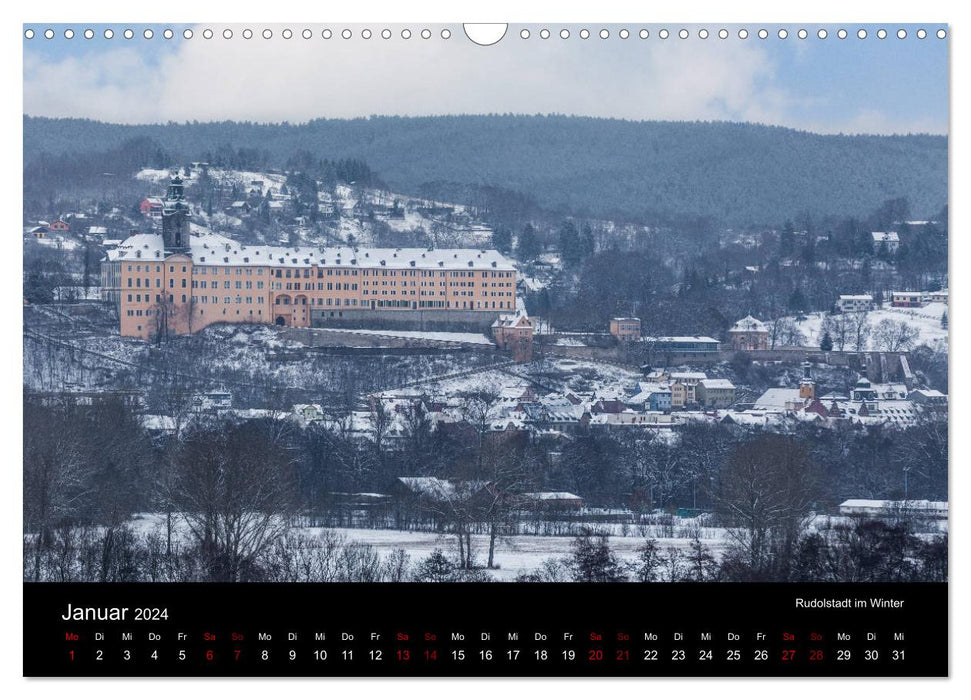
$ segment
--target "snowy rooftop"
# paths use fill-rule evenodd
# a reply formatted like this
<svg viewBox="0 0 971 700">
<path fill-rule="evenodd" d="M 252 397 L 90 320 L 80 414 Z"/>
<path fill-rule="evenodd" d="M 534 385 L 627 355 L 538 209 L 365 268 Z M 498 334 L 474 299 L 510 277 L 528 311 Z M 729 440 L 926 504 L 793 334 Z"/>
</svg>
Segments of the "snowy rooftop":
<svg viewBox="0 0 971 700">
<path fill-rule="evenodd" d="M 899 509 L 915 509 L 948 510 L 948 501 L 910 500 L 904 501 L 861 499 L 849 499 L 840 504 L 840 508 L 876 508 Z"/>
<path fill-rule="evenodd" d="M 734 384 L 730 381 L 726 379 L 710 378 L 701 381 L 700 384 L 707 389 L 735 389 Z"/>
<path fill-rule="evenodd" d="M 303 267 L 380 267 L 391 269 L 428 268 L 454 270 L 479 269 L 515 270 L 514 263 L 496 250 L 403 248 L 370 248 L 297 246 L 293 247 L 258 245 L 245 246 L 218 234 L 191 235 L 191 255 L 195 264 L 215 266 L 228 265 L 261 265 Z M 158 234 L 135 234 L 124 241 L 113 251 L 109 252 L 109 260 L 165 259 L 162 235 Z"/>
<path fill-rule="evenodd" d="M 682 343 L 692 343 L 696 342 L 711 343 L 717 343 L 718 341 L 712 337 L 704 336 L 662 336 L 660 337 L 644 337 L 643 340 L 648 343 L 653 342 Z"/>
<path fill-rule="evenodd" d="M 523 325 L 527 324 L 531 325 L 527 315 L 524 309 L 518 308 L 518 302 L 516 313 L 508 314 L 502 314 L 493 322 L 492 327 L 494 328 L 505 327 L 514 327 L 518 325 L 523 321 Z"/>
<path fill-rule="evenodd" d="M 801 401 L 799 394 L 799 389 L 787 388 L 770 388 L 763 393 L 754 403 L 754 408 L 759 409 L 785 410 L 788 403 Z"/>
<path fill-rule="evenodd" d="M 899 242 L 899 237 L 897 232 L 890 231 L 892 232 L 872 232 L 871 235 L 875 242 Z"/>
<path fill-rule="evenodd" d="M 733 327 L 729 330 L 732 332 L 767 332 L 767 329 L 764 323 L 750 315 L 735 323 Z"/>
</svg>

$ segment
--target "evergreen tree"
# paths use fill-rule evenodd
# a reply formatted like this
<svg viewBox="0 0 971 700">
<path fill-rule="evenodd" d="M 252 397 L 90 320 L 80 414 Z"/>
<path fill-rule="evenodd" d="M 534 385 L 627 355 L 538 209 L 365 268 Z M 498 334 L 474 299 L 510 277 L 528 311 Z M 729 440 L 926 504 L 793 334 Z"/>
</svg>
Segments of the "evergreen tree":
<svg viewBox="0 0 971 700">
<path fill-rule="evenodd" d="M 571 221 L 565 221 L 560 228 L 558 242 L 562 260 L 565 265 L 570 266 L 574 266 L 578 264 L 583 256 L 581 240 L 580 235 L 575 224 Z"/>
<path fill-rule="evenodd" d="M 808 307 L 808 303 L 802 290 L 798 288 L 796 288 L 789 297 L 788 304 L 789 310 L 795 312 L 800 312 L 805 311 Z"/>
<path fill-rule="evenodd" d="M 589 224 L 584 224 L 580 237 L 580 250 L 583 259 L 586 259 L 594 255 L 596 248 L 596 244 L 592 229 Z"/>
<path fill-rule="evenodd" d="M 572 543 L 573 555 L 570 561 L 574 581 L 581 582 L 618 582 L 627 580 L 623 566 L 609 547 L 607 535 L 595 533 L 585 527 Z"/>
<path fill-rule="evenodd" d="M 941 321 L 940 321 L 942 329 L 947 329 L 948 327 L 948 320 L 947 311 L 943 311 L 945 312 L 942 314 Z"/>
<path fill-rule="evenodd" d="M 416 569 L 414 578 L 416 582 L 426 583 L 424 582 L 442 583 L 451 582 L 456 580 L 455 566 L 448 559 L 440 549 L 435 549 L 433 553 L 419 563 Z"/>
<path fill-rule="evenodd" d="M 512 248 L 512 237 L 511 232 L 506 226 L 498 225 L 493 229 L 492 239 L 493 245 L 498 252 L 506 253 L 510 252 Z"/>
<path fill-rule="evenodd" d="M 635 566 L 635 572 L 637 580 L 641 582 L 654 582 L 661 578 L 661 571 L 664 560 L 657 542 L 655 539 L 648 539 L 638 550 L 638 557 Z"/>
<path fill-rule="evenodd" d="M 791 255 L 794 247 L 794 226 L 791 220 L 787 220 L 784 224 L 780 233 L 780 256 L 785 257 Z"/>
<path fill-rule="evenodd" d="M 830 352 L 833 348 L 833 343 L 832 338 L 829 331 L 825 331 L 820 342 L 820 349 L 825 352 Z"/>
<path fill-rule="evenodd" d="M 541 245 L 535 229 L 531 224 L 527 223 L 519 237 L 517 243 L 516 251 L 519 259 L 525 262 L 529 262 L 535 260 L 541 252 Z"/>
</svg>

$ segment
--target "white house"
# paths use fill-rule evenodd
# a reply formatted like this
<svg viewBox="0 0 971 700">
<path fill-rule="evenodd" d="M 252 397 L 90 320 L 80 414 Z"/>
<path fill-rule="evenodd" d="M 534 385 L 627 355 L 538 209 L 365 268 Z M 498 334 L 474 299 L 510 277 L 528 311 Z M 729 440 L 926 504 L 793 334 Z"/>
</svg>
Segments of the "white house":
<svg viewBox="0 0 971 700">
<path fill-rule="evenodd" d="M 878 252 L 883 249 L 892 254 L 896 253 L 899 247 L 899 236 L 897 232 L 893 231 L 887 232 L 871 232 L 874 251 Z"/>
<path fill-rule="evenodd" d="M 869 311 L 873 304 L 873 296 L 864 294 L 862 295 L 840 295 L 837 303 L 837 307 L 841 312 L 846 313 L 864 311 Z"/>
</svg>

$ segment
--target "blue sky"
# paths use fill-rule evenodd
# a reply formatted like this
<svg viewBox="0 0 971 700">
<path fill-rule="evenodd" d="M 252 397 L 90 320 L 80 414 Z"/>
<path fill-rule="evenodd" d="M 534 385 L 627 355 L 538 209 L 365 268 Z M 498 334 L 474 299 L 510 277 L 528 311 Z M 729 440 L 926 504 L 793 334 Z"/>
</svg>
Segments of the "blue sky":
<svg viewBox="0 0 971 700">
<path fill-rule="evenodd" d="M 825 25 L 829 37 L 817 39 L 819 25 L 743 25 L 751 32 L 745 41 L 736 36 L 740 25 L 705 25 L 709 38 L 696 36 L 702 25 L 687 25 L 689 39 L 678 39 L 674 25 L 668 38 L 660 39 L 661 25 L 629 25 L 630 38 L 619 38 L 620 25 L 607 25 L 609 39 L 598 37 L 602 25 L 551 25 L 552 38 L 540 39 L 541 25 L 511 25 L 504 39 L 492 48 L 472 45 L 459 25 L 448 25 L 452 37 L 443 40 L 436 25 L 431 39 L 399 37 L 403 25 L 390 25 L 392 39 L 379 37 L 384 25 L 334 25 L 332 39 L 320 37 L 325 25 L 307 25 L 313 38 L 302 39 L 303 25 L 292 25 L 294 37 L 282 39 L 283 26 L 270 25 L 274 38 L 263 40 L 261 23 L 250 40 L 241 37 L 245 25 L 217 25 L 213 39 L 202 38 L 203 26 L 193 27 L 194 38 L 182 39 L 182 25 L 129 25 L 136 37 L 123 39 L 123 25 L 92 25 L 96 37 L 88 41 L 80 35 L 87 25 L 34 25 L 35 39 L 24 39 L 24 112 L 33 115 L 82 117 L 129 123 L 228 119 L 299 122 L 318 117 L 502 112 L 575 114 L 632 119 L 660 119 L 756 121 L 827 133 L 948 133 L 948 41 L 934 36 L 940 25 L 889 25 L 890 35 L 878 40 L 876 25 Z M 354 33 L 350 41 L 338 37 L 345 26 Z M 161 38 L 166 26 L 176 31 L 173 40 Z M 105 26 L 114 29 L 114 39 L 101 38 Z M 906 40 L 894 36 L 900 26 L 908 30 Z M 48 26 L 55 30 L 55 39 L 41 37 Z M 153 40 L 141 37 L 146 26 L 153 28 Z M 731 32 L 726 40 L 715 35 L 724 26 Z M 755 33 L 764 26 L 770 35 L 760 40 Z M 784 41 L 776 36 L 782 26 L 790 33 Z M 62 36 L 68 26 L 76 32 L 72 40 Z M 373 32 L 370 39 L 359 38 L 365 26 Z M 850 33 L 845 40 L 836 37 L 841 26 Z M 869 36 L 861 41 L 855 34 L 862 26 Z M 928 31 L 925 40 L 915 37 L 920 26 Z M 807 39 L 796 38 L 800 27 L 810 32 Z M 581 27 L 592 31 L 588 39 L 579 38 Z M 221 38 L 225 27 L 233 31 L 232 39 Z M 564 27 L 571 33 L 568 39 L 558 37 Z M 648 39 L 638 37 L 642 27 L 649 31 Z"/>
</svg>

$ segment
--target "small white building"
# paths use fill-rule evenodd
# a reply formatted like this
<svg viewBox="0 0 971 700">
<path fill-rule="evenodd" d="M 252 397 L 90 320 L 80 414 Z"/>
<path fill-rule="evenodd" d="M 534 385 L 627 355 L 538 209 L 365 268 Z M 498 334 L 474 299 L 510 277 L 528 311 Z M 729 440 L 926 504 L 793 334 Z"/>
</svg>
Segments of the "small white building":
<svg viewBox="0 0 971 700">
<path fill-rule="evenodd" d="M 842 313 L 846 313 L 868 311 L 872 308 L 874 298 L 870 295 L 863 294 L 861 295 L 840 295 L 837 303 L 837 307 Z"/>
<path fill-rule="evenodd" d="M 898 233 L 894 231 L 871 233 L 873 244 L 874 252 L 878 252 L 884 250 L 889 253 L 894 254 L 898 251 L 900 241 Z"/>
<path fill-rule="evenodd" d="M 861 516 L 875 518 L 899 518 L 948 519 L 948 501 L 912 500 L 899 501 L 887 500 L 850 499 L 840 504 L 839 509 L 840 515 L 849 516 Z"/>
<path fill-rule="evenodd" d="M 294 404 L 292 411 L 293 415 L 303 422 L 312 422 L 319 421 L 324 419 L 324 414 L 319 404 Z"/>
</svg>

